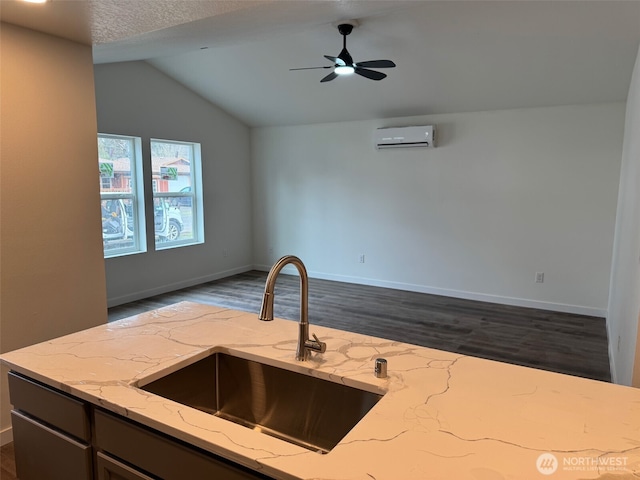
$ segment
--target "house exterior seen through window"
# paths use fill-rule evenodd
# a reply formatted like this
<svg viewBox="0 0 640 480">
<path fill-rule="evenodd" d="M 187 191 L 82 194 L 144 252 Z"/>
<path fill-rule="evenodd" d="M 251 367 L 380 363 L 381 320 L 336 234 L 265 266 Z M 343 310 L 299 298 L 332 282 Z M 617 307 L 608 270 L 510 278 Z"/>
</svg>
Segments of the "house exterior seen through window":
<svg viewBox="0 0 640 480">
<path fill-rule="evenodd" d="M 202 208 L 200 144 L 176 141 L 152 139 L 150 143 L 151 153 L 154 212 L 154 228 L 156 249 L 161 249 L 204 242 Z"/>
<path fill-rule="evenodd" d="M 102 231 L 104 254 L 105 258 L 146 251 L 146 240 L 144 224 L 144 200 L 142 182 L 142 169 L 141 142 L 140 138 L 116 135 L 98 134 L 98 154 L 102 220 Z"/>
</svg>

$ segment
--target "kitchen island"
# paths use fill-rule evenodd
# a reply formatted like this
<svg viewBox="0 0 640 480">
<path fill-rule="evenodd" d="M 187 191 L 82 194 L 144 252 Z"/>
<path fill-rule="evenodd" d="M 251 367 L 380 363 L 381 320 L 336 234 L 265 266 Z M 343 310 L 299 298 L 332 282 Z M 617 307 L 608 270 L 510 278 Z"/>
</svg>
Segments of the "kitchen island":
<svg viewBox="0 0 640 480">
<path fill-rule="evenodd" d="M 261 323 L 255 314 L 188 302 L 183 302 L 1 355 L 1 359 L 14 373 L 63 392 L 101 411 L 113 414 L 271 478 L 282 479 L 388 480 L 433 479 L 623 479 L 640 477 L 640 390 L 633 388 L 476 358 L 312 325 L 310 330 L 327 344 L 327 351 L 304 362 L 295 361 L 297 323 L 281 319 Z M 223 352 L 384 395 L 362 420 L 327 454 L 321 454 L 139 389 L 136 385 L 154 380 L 214 353 Z M 388 360 L 388 378 L 374 377 L 374 360 L 380 356 Z"/>
</svg>

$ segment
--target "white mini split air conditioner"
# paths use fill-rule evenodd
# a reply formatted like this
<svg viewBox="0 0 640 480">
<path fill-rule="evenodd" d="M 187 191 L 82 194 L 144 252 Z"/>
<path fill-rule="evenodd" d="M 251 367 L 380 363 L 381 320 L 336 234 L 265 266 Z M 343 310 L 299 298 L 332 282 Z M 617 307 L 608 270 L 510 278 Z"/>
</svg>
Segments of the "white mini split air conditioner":
<svg viewBox="0 0 640 480">
<path fill-rule="evenodd" d="M 418 147 L 435 147 L 435 126 L 411 126 L 407 127 L 385 128 L 378 128 L 375 133 L 375 145 L 377 149 L 397 148 Z"/>
</svg>

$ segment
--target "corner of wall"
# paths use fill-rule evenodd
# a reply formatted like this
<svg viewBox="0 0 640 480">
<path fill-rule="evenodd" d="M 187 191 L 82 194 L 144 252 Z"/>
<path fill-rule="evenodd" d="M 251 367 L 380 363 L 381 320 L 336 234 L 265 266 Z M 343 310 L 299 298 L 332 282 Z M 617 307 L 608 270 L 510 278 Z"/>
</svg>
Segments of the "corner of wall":
<svg viewBox="0 0 640 480">
<path fill-rule="evenodd" d="M 607 313 L 606 320 L 606 326 L 608 345 L 608 354 L 610 370 L 611 378 L 611 382 L 618 385 L 617 370 L 615 364 L 615 356 L 613 347 L 613 343 L 611 340 L 612 336 L 609 319 L 609 315 Z"/>
<path fill-rule="evenodd" d="M 632 379 L 631 386 L 640 388 L 640 312 L 638 318 L 638 324 L 636 344 L 635 359 Z"/>
<path fill-rule="evenodd" d="M 640 351 L 637 346 L 640 317 L 640 267 L 637 256 L 640 246 L 640 221 L 638 215 L 640 210 L 640 140 L 636 133 L 640 125 L 640 46 L 639 48 L 631 80 L 627 101 L 619 187 L 609 293 L 608 314 L 606 319 L 609 345 L 609 353 L 613 382 L 626 385 L 640 382 Z"/>
</svg>

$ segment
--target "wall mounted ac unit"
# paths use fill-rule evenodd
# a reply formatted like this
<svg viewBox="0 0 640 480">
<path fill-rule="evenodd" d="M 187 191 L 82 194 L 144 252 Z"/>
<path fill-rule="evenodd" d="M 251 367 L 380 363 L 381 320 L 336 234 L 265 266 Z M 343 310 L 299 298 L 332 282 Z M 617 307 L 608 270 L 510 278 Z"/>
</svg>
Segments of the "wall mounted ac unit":
<svg viewBox="0 0 640 480">
<path fill-rule="evenodd" d="M 385 128 L 378 128 L 375 133 L 375 144 L 377 149 L 397 148 L 418 147 L 435 147 L 435 126 L 411 126 L 407 127 Z"/>
</svg>

